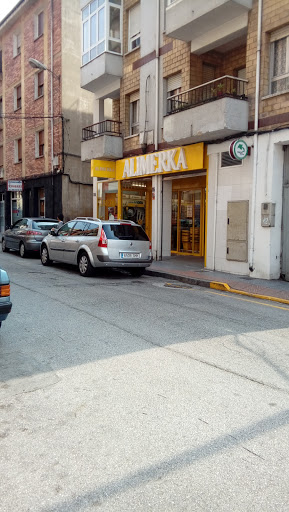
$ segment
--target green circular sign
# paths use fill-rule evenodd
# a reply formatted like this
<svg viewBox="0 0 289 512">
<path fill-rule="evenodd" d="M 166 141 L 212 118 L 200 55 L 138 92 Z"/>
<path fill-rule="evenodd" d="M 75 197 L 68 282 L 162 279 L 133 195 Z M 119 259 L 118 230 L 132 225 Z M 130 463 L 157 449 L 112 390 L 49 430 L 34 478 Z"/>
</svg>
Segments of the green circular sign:
<svg viewBox="0 0 289 512">
<path fill-rule="evenodd" d="M 247 156 L 248 152 L 248 147 L 245 141 L 241 139 L 240 139 L 236 141 L 235 142 L 233 146 L 233 153 L 236 159 L 241 160 L 242 160 Z"/>
</svg>

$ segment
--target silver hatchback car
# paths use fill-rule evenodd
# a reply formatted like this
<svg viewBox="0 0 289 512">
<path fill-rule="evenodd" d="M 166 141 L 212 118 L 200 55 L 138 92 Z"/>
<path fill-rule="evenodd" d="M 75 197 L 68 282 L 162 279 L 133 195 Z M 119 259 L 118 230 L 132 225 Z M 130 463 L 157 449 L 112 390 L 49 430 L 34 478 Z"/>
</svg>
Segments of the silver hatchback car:
<svg viewBox="0 0 289 512">
<path fill-rule="evenodd" d="M 38 255 L 42 239 L 49 233 L 52 227 L 57 226 L 58 222 L 56 219 L 37 217 L 33 217 L 31 218 L 22 218 L 17 221 L 8 229 L 2 234 L 2 251 L 5 252 L 12 250 L 19 251 L 20 256 L 23 258 L 30 252 L 37 252 Z"/>
<path fill-rule="evenodd" d="M 140 276 L 152 262 L 152 249 L 150 240 L 143 229 L 136 223 L 124 220 L 110 221 L 105 221 L 94 218 L 86 218 L 80 217 L 66 223 L 56 231 L 53 231 L 42 240 L 40 251 L 42 265 L 49 265 L 54 261 L 68 264 L 77 265 L 82 276 L 91 276 L 94 269 L 108 267 L 127 269 L 133 276 Z"/>
</svg>

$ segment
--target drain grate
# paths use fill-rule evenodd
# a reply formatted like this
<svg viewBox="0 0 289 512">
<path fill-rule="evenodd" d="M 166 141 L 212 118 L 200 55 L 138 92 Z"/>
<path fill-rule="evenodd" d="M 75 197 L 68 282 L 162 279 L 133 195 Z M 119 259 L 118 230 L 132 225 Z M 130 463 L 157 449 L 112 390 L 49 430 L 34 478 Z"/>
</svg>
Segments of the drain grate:
<svg viewBox="0 0 289 512">
<path fill-rule="evenodd" d="M 182 289 L 192 289 L 192 286 L 187 285 L 183 284 L 169 283 L 165 283 L 165 285 L 163 286 L 167 287 L 179 289 L 179 288 Z"/>
</svg>

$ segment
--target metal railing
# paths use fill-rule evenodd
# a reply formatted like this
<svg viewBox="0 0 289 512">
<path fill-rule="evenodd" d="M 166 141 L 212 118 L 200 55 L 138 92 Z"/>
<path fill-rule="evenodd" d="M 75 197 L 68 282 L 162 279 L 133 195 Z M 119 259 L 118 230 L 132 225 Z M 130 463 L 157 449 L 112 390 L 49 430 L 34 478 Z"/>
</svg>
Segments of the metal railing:
<svg viewBox="0 0 289 512">
<path fill-rule="evenodd" d="M 201 105 L 205 103 L 217 100 L 223 97 L 230 97 L 243 100 L 247 100 L 247 85 L 248 81 L 239 78 L 226 75 L 219 78 L 170 97 L 167 100 L 167 114 L 170 114 Z"/>
<path fill-rule="evenodd" d="M 100 122 L 84 128 L 82 130 L 82 140 L 84 141 L 95 138 L 102 135 L 107 134 L 115 136 L 121 136 L 121 122 L 117 121 L 109 120 L 105 120 Z"/>
</svg>

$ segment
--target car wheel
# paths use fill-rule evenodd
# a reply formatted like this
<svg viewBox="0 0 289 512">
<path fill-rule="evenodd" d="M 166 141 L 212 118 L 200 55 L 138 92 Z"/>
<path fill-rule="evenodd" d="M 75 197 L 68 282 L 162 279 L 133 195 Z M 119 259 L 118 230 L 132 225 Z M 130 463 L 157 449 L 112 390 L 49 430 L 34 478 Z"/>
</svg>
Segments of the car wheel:
<svg viewBox="0 0 289 512">
<path fill-rule="evenodd" d="M 6 242 L 4 238 L 2 240 L 2 252 L 8 252 L 9 250 L 6 245 Z"/>
<path fill-rule="evenodd" d="M 88 254 L 86 252 L 82 252 L 79 257 L 78 262 L 78 266 L 81 276 L 87 277 L 91 276 L 93 272 L 93 268 L 90 261 Z"/>
<path fill-rule="evenodd" d="M 48 250 L 46 245 L 43 245 L 41 248 L 41 253 L 40 255 L 41 259 L 41 263 L 45 266 L 51 265 L 52 261 L 50 260 Z"/>
<path fill-rule="evenodd" d="M 130 274 L 134 277 L 140 277 L 144 274 L 145 270 L 145 268 L 133 268 L 129 269 Z"/>
<path fill-rule="evenodd" d="M 25 258 L 26 256 L 26 250 L 23 242 L 21 242 L 19 248 L 20 257 Z"/>
</svg>

